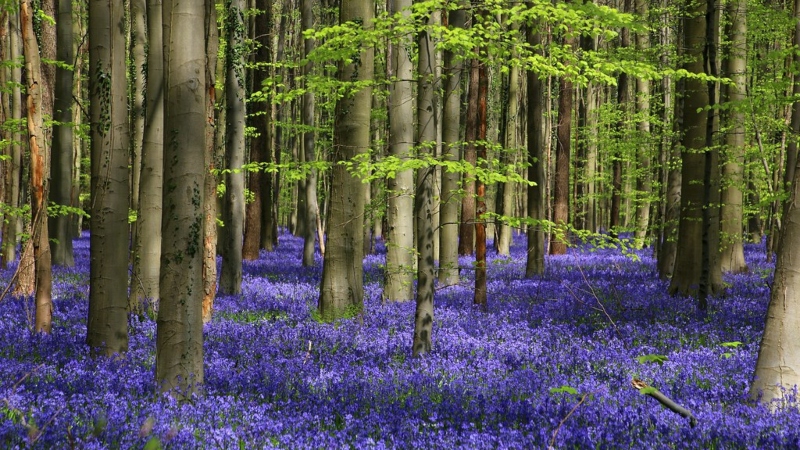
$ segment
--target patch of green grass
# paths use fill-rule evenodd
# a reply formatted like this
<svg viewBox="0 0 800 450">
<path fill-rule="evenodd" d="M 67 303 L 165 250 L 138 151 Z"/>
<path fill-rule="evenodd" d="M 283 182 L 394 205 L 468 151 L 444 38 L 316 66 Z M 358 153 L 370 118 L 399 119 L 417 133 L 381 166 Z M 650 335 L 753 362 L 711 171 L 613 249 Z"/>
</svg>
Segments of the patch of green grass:
<svg viewBox="0 0 800 450">
<path fill-rule="evenodd" d="M 244 311 L 228 312 L 220 312 L 216 314 L 217 320 L 228 320 L 239 323 L 253 324 L 263 322 L 272 322 L 288 318 L 288 314 L 286 311 L 274 310 L 267 310 L 263 311 L 259 310 L 242 310 Z"/>
</svg>

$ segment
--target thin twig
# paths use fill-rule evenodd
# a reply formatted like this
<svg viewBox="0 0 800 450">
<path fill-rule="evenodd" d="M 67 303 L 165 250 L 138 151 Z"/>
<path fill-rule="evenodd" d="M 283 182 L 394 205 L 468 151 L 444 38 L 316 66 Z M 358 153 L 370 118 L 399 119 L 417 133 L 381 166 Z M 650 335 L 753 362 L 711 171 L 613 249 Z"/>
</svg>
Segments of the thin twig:
<svg viewBox="0 0 800 450">
<path fill-rule="evenodd" d="M 554 449 L 554 446 L 557 435 L 561 428 L 568 419 L 577 409 L 580 405 L 584 403 L 590 393 L 585 393 L 587 394 L 583 394 L 580 400 L 569 412 L 560 422 L 553 432 L 551 438 L 550 442 L 548 446 L 548 450 Z"/>
</svg>

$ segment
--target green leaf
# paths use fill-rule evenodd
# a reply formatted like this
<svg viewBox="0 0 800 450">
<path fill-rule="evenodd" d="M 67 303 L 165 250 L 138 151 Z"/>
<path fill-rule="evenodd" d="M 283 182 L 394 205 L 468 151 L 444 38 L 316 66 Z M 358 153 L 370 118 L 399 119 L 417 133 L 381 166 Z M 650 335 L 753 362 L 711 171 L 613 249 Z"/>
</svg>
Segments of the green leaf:
<svg viewBox="0 0 800 450">
<path fill-rule="evenodd" d="M 733 341 L 731 342 L 725 342 L 721 344 L 723 347 L 736 348 L 742 345 L 743 345 L 743 343 L 739 341 Z"/>
<path fill-rule="evenodd" d="M 655 362 L 661 364 L 669 359 L 666 355 L 651 354 L 643 355 L 636 358 L 638 362 L 644 364 L 644 363 Z"/>
<path fill-rule="evenodd" d="M 578 391 L 574 388 L 566 385 L 562 385 L 561 387 L 557 388 L 550 388 L 549 392 L 554 393 L 567 393 L 573 395 L 577 395 Z"/>
<path fill-rule="evenodd" d="M 151 437 L 147 442 L 145 445 L 143 450 L 160 450 L 162 449 L 162 445 L 160 441 L 157 437 Z"/>
</svg>

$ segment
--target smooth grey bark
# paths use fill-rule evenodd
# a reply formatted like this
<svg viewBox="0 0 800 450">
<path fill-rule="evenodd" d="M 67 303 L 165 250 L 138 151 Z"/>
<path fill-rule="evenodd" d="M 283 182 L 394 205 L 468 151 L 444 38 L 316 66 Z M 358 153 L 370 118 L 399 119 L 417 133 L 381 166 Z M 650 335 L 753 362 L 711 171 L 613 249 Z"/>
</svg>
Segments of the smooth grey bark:
<svg viewBox="0 0 800 450">
<path fill-rule="evenodd" d="M 597 189 L 598 145 L 598 100 L 600 97 L 598 94 L 598 86 L 591 81 L 586 88 L 585 110 L 587 130 L 586 131 L 586 160 L 585 164 L 586 176 L 586 212 L 585 225 L 586 229 L 594 233 L 598 232 L 599 226 L 598 214 Z"/>
<path fill-rule="evenodd" d="M 754 379 L 750 388 L 750 395 L 764 403 L 775 401 L 781 402 L 770 406 L 777 407 L 790 399 L 797 404 L 791 390 L 800 384 L 800 339 L 798 335 L 800 328 L 800 261 L 800 254 L 797 250 L 800 246 L 800 209 L 797 205 L 797 200 L 800 193 L 800 181 L 798 177 L 800 171 L 796 171 L 790 200 L 787 204 L 783 222 L 782 243 L 778 248 L 775 272 L 767 314 L 764 333 L 760 345 Z"/>
<path fill-rule="evenodd" d="M 519 103 L 519 79 L 520 67 L 514 66 L 509 69 L 508 86 L 508 101 L 506 111 L 504 146 L 502 157 L 503 164 L 507 165 L 512 162 L 519 146 L 518 137 Z M 513 202 L 516 183 L 509 181 L 498 184 L 499 213 L 505 217 L 511 217 L 515 214 Z M 498 229 L 496 246 L 498 255 L 509 256 L 512 237 L 512 229 L 508 221 L 502 221 Z"/>
<path fill-rule="evenodd" d="M 664 134 L 660 142 L 660 159 L 662 166 L 662 181 L 664 185 L 663 205 L 661 215 L 661 224 L 662 230 L 657 255 L 657 269 L 660 279 L 668 279 L 672 277 L 677 247 L 677 231 L 680 211 L 681 177 L 680 165 L 681 149 L 675 137 L 682 128 L 683 106 L 683 80 L 679 80 L 674 87 L 671 77 L 664 77 L 661 81 L 663 96 L 663 105 L 662 118 Z M 660 33 L 661 45 L 669 45 L 673 39 L 671 29 L 670 16 L 666 15 Z M 668 55 L 662 55 L 661 60 L 662 67 L 667 67 L 670 63 Z M 677 45 L 679 57 L 682 53 L 682 42 L 679 35 Z M 672 130 L 671 134 L 667 134 L 666 130 Z M 667 0 L 663 0 L 665 5 Z"/>
<path fill-rule="evenodd" d="M 526 97 L 528 106 L 527 119 L 527 152 L 528 170 L 527 177 L 530 184 L 527 189 L 527 207 L 528 213 L 526 265 L 525 277 L 530 278 L 543 273 L 545 269 L 545 226 L 543 222 L 547 219 L 546 214 L 546 186 L 545 169 L 547 162 L 545 157 L 543 129 L 544 119 L 544 110 L 543 99 L 544 91 L 539 74 L 533 71 L 528 71 Z M 540 43 L 540 37 L 537 31 L 528 28 L 527 39 L 530 44 L 535 46 Z"/>
<path fill-rule="evenodd" d="M 128 273 L 128 209 L 129 203 L 128 158 L 129 132 L 125 57 L 126 47 L 124 30 L 118 25 L 123 22 L 124 6 L 121 2 L 93 1 L 89 3 L 89 87 L 92 100 L 90 106 L 91 128 L 91 187 L 90 286 L 87 343 L 94 353 L 108 355 L 125 352 L 128 347 L 127 319 L 128 305 L 127 277 Z"/>
<path fill-rule="evenodd" d="M 387 179 L 387 189 L 388 193 L 386 243 L 387 252 L 383 298 L 390 301 L 408 301 L 414 298 L 414 199 L 412 195 L 414 188 L 414 172 L 410 169 L 396 171 L 395 177 Z M 411 157 L 411 151 L 414 141 L 414 108 L 412 83 L 413 71 L 412 58 L 413 38 L 410 33 L 399 37 L 398 42 L 391 44 L 391 71 L 388 102 L 389 136 L 389 155 L 404 163 Z M 391 5 L 393 13 L 400 13 L 405 20 L 410 16 L 412 0 L 392 0 Z"/>
<path fill-rule="evenodd" d="M 148 37 L 147 72 L 145 118 L 145 125 L 143 129 L 141 157 L 142 165 L 139 183 L 139 205 L 137 217 L 137 232 L 134 244 L 134 255 L 129 304 L 130 311 L 138 311 L 145 299 L 158 300 L 159 290 L 161 241 L 162 201 L 163 173 L 164 71 L 162 8 L 162 0 L 148 0 L 147 7 Z"/>
<path fill-rule="evenodd" d="M 638 174 L 636 181 L 636 188 L 638 199 L 636 206 L 636 226 L 634 238 L 634 247 L 640 250 L 643 246 L 649 230 L 652 189 L 652 177 L 650 168 L 652 155 L 652 145 L 650 119 L 650 80 L 639 77 L 636 81 L 636 108 L 639 119 L 637 126 L 640 142 L 637 150 Z M 650 50 L 650 44 L 649 31 L 645 32 L 640 32 L 635 35 L 635 44 L 638 54 L 644 54 Z M 634 8 L 637 16 L 644 18 L 648 18 L 648 9 L 647 0 L 635 0 Z"/>
<path fill-rule="evenodd" d="M 73 152 L 72 94 L 73 88 L 73 71 L 59 66 L 56 71 L 53 117 L 56 123 L 53 129 L 51 177 L 51 187 L 49 191 L 49 200 L 57 205 L 72 207 L 78 207 L 73 203 L 72 186 Z M 53 264 L 68 267 L 74 266 L 71 223 L 74 219 L 72 213 L 65 214 L 61 213 L 49 218 L 50 249 Z M 74 62 L 74 45 L 73 38 L 72 1 L 59 1 L 58 6 L 58 17 L 56 23 L 57 42 L 56 59 L 69 65 Z"/>
<path fill-rule="evenodd" d="M 226 162 L 225 189 L 222 213 L 222 220 L 224 224 L 222 236 L 222 262 L 219 288 L 221 293 L 229 295 L 241 293 L 242 275 L 242 251 L 245 209 L 244 190 L 244 174 L 242 169 L 244 165 L 245 127 L 245 45 L 246 29 L 244 19 L 245 2 L 241 0 L 226 0 L 226 31 L 227 35 L 226 58 L 226 81 L 225 85 L 226 103 Z"/>
<path fill-rule="evenodd" d="M 11 208 L 18 208 L 21 202 L 20 198 L 22 157 L 21 137 L 18 131 L 12 131 L 10 136 L 12 143 L 8 150 L 7 173 L 5 195 L 5 202 Z M 18 236 L 17 230 L 21 225 L 21 216 L 4 216 L 2 235 L 2 263 L 4 267 L 16 260 Z M 22 70 L 18 65 L 13 65 L 10 69 L 10 79 L 15 82 L 12 86 L 10 96 L 11 108 L 10 118 L 17 121 L 22 118 L 22 110 L 21 106 L 22 100 L 20 85 L 22 81 Z M 19 59 L 21 47 L 20 40 L 19 13 L 9 13 L 9 58 L 15 62 Z"/>
<path fill-rule="evenodd" d="M 459 219 L 460 200 L 458 193 L 460 173 L 441 170 L 441 176 L 439 273 L 439 282 L 444 286 L 454 285 L 459 282 L 458 257 Z M 444 158 L 454 161 L 459 160 L 461 135 L 461 86 L 463 74 L 463 64 L 459 56 L 450 51 L 444 51 L 443 72 L 445 79 L 442 125 L 442 145 L 445 153 Z M 448 18 L 450 27 L 456 29 L 464 28 L 466 21 L 466 12 L 460 8 L 449 12 Z"/>
<path fill-rule="evenodd" d="M 157 321 L 156 352 L 156 381 L 161 392 L 167 391 L 180 398 L 199 391 L 204 379 L 203 364 L 203 327 L 202 323 L 204 226 L 206 127 L 206 54 L 205 50 L 206 6 L 203 2 L 184 2 L 177 0 L 165 0 L 163 6 L 163 23 L 165 86 L 165 136 L 169 136 L 164 152 L 164 192 L 162 226 L 162 245 L 159 311 Z"/>
<path fill-rule="evenodd" d="M 335 163 L 332 173 L 327 239 L 318 307 L 322 320 L 330 321 L 353 314 L 360 314 L 363 309 L 363 228 L 364 208 L 363 185 L 360 179 L 350 174 L 344 166 Z M 337 101 L 335 115 L 332 162 L 348 161 L 369 149 L 370 139 L 371 87 L 365 87 L 355 92 L 349 92 Z M 349 63 L 340 63 L 337 78 L 341 81 L 359 81 L 372 80 L 374 71 L 373 58 L 374 50 L 370 47 L 358 48 L 354 59 Z M 340 23 L 355 22 L 366 28 L 371 28 L 374 15 L 373 3 L 360 0 L 342 0 L 340 7 Z"/>
<path fill-rule="evenodd" d="M 743 167 L 746 141 L 745 126 L 744 101 L 746 97 L 747 57 L 747 24 L 746 20 L 747 4 L 745 0 L 732 0 L 727 4 L 729 51 L 725 76 L 733 81 L 733 85 L 726 86 L 727 101 L 733 104 L 727 115 L 729 121 L 726 136 L 725 156 L 722 166 L 723 187 L 720 210 L 721 232 L 721 258 L 722 271 L 736 273 L 744 272 L 748 270 L 743 252 L 743 200 L 744 174 Z M 796 142 L 792 141 L 796 147 Z"/>
<path fill-rule="evenodd" d="M 315 246 L 318 216 L 317 181 L 317 168 L 311 167 L 305 181 L 303 195 L 305 199 L 304 212 L 306 226 L 304 230 L 304 244 L 302 262 L 303 266 L 309 267 L 315 265 Z M 311 163 L 316 162 L 314 121 L 315 113 L 315 94 L 309 90 L 304 93 L 302 100 L 302 122 L 306 129 L 303 135 L 302 145 L 305 163 Z M 303 30 L 311 29 L 314 25 L 313 0 L 301 0 L 301 26 Z M 308 56 L 315 48 L 315 40 L 306 38 L 303 43 L 303 55 Z M 307 77 L 313 73 L 313 63 L 309 61 L 303 69 L 303 74 Z M 375 222 L 380 224 L 380 219 Z"/>
<path fill-rule="evenodd" d="M 143 141 L 145 121 L 145 82 L 146 60 L 145 42 L 148 38 L 147 34 L 146 17 L 147 9 L 146 0 L 129 0 L 128 20 L 130 20 L 129 45 L 129 56 L 132 67 L 130 100 L 130 135 L 131 141 L 129 145 L 131 166 L 130 171 L 130 209 L 139 212 L 140 188 L 143 159 Z M 138 246 L 140 222 L 138 220 L 131 225 L 131 236 L 134 250 Z M 134 261 L 138 256 L 135 252 L 132 256 Z"/>
</svg>

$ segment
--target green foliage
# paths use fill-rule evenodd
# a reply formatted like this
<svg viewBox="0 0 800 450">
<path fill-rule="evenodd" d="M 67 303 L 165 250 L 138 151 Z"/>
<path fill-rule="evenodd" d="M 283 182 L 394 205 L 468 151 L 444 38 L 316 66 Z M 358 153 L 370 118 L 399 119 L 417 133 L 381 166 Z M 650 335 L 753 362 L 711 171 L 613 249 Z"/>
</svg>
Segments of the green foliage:
<svg viewBox="0 0 800 450">
<path fill-rule="evenodd" d="M 578 391 L 574 388 L 567 385 L 562 385 L 561 387 L 555 388 L 551 388 L 548 390 L 552 393 L 564 393 L 572 395 L 578 395 Z"/>
<path fill-rule="evenodd" d="M 643 395 L 644 395 L 652 394 L 657 392 L 659 391 L 655 388 L 651 386 L 647 386 L 649 387 L 646 387 L 639 389 L 639 393 Z"/>
<path fill-rule="evenodd" d="M 646 354 L 648 355 L 643 355 L 636 358 L 638 362 L 642 364 L 649 363 L 656 363 L 660 365 L 669 359 L 666 355 L 652 354 Z"/>
</svg>

